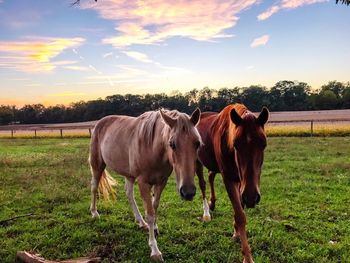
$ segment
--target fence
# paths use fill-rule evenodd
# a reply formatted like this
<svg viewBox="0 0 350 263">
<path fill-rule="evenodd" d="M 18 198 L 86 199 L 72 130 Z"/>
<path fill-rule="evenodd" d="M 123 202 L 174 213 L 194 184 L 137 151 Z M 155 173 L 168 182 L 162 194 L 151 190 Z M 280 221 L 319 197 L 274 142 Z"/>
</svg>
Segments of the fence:
<svg viewBox="0 0 350 263">
<path fill-rule="evenodd" d="M 87 124 L 82 123 L 62 124 L 48 124 L 42 125 L 44 124 L 32 125 L 14 125 L 0 126 L 0 137 L 8 137 L 12 138 L 21 137 L 32 137 L 36 138 L 43 137 L 60 137 L 62 138 L 66 136 L 80 136 L 78 135 L 87 136 L 91 137 L 92 131 L 94 127 L 94 122 Z"/>
<path fill-rule="evenodd" d="M 35 138 L 46 137 L 58 137 L 62 138 L 66 137 L 87 136 L 91 137 L 95 123 L 96 122 L 89 122 L 87 123 L 56 124 L 22 125 L 14 125 L 0 126 L 0 137 L 8 137 L 12 138 L 21 137 L 31 137 Z M 275 127 L 284 128 L 287 130 L 291 127 L 297 125 L 295 126 L 303 127 L 303 130 L 307 132 L 309 136 L 314 136 L 315 132 L 315 125 L 328 125 L 328 129 L 340 127 L 346 127 L 346 131 L 345 135 L 350 134 L 350 118 L 338 118 L 336 119 L 314 119 L 292 120 L 272 120 L 268 122 L 267 130 L 272 129 Z"/>
</svg>

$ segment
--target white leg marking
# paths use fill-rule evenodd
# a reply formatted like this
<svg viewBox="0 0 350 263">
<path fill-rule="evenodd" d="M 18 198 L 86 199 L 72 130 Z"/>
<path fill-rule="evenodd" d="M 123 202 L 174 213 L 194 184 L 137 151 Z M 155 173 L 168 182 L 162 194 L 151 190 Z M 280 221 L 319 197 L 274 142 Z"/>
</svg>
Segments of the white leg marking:
<svg viewBox="0 0 350 263">
<path fill-rule="evenodd" d="M 143 218 L 138 208 L 134 198 L 134 182 L 127 179 L 125 179 L 125 188 L 128 199 L 128 201 L 133 211 L 135 218 L 135 220 L 141 229 L 142 228 L 147 229 L 148 227 L 148 225 Z"/>
<path fill-rule="evenodd" d="M 149 245 L 151 249 L 151 257 L 153 260 L 162 261 L 163 261 L 162 254 L 158 248 L 157 243 L 155 236 L 154 230 L 155 224 L 155 218 L 151 216 L 147 216 L 147 218 L 149 226 Z"/>
<path fill-rule="evenodd" d="M 99 218 L 99 213 L 97 212 L 96 203 L 97 189 L 98 187 L 97 182 L 94 176 L 95 175 L 92 175 L 91 186 L 91 200 L 90 211 L 92 215 L 93 218 Z"/>
<path fill-rule="evenodd" d="M 206 197 L 203 201 L 203 212 L 204 210 L 203 217 L 203 221 L 207 222 L 211 221 L 211 218 L 209 210 L 209 206 Z"/>
</svg>

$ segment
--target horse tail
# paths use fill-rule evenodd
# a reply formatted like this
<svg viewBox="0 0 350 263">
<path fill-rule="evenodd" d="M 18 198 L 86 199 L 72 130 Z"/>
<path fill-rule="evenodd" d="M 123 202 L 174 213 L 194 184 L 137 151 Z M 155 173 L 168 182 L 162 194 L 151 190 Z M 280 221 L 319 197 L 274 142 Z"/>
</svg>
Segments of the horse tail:
<svg viewBox="0 0 350 263">
<path fill-rule="evenodd" d="M 101 176 L 98 188 L 99 194 L 104 200 L 108 200 L 113 199 L 111 200 L 116 200 L 116 189 L 117 181 L 109 174 L 107 170 L 105 170 L 102 172 L 102 176 Z"/>
</svg>

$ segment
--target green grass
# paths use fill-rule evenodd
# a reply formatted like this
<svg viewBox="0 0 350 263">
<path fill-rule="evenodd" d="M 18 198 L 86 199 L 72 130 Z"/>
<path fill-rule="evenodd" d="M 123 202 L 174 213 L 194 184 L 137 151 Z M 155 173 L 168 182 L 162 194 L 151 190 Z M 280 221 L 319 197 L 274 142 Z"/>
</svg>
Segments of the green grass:
<svg viewBox="0 0 350 263">
<path fill-rule="evenodd" d="M 16 219 L 0 226 L 0 262 L 14 262 L 16 251 L 23 250 L 34 251 L 49 259 L 65 259 L 89 255 L 102 256 L 105 262 L 148 262 L 150 250 L 147 243 L 148 236 L 134 224 L 131 210 L 128 205 L 123 186 L 123 177 L 116 177 L 119 183 L 117 202 L 104 203 L 99 201 L 98 208 L 101 215 L 100 220 L 93 220 L 89 212 L 90 192 L 89 188 L 90 174 L 87 164 L 88 148 L 89 139 L 85 138 L 70 139 L 0 139 L 0 220 L 34 212 L 33 216 Z M 247 211 L 249 241 L 251 245 L 255 262 L 350 262 L 350 137 L 324 138 L 295 138 L 278 137 L 269 139 L 263 171 L 261 188 L 262 196 L 261 204 L 255 209 Z M 221 179 L 218 175 L 216 181 L 218 201 L 216 211 L 212 214 L 213 220 L 207 224 L 197 220 L 202 213 L 202 204 L 199 193 L 193 202 L 182 202 L 176 193 L 174 177 L 170 179 L 161 199 L 158 225 L 160 229 L 158 244 L 167 262 L 241 262 L 240 244 L 231 241 L 232 227 L 232 210 Z M 141 208 L 140 198 L 136 187 L 137 200 Z"/>
</svg>

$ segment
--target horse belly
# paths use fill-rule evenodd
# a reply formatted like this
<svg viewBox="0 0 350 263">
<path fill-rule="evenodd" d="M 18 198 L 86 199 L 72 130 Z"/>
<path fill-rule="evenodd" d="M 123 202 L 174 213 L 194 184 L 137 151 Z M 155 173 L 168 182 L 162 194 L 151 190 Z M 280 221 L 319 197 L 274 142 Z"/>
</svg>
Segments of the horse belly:
<svg viewBox="0 0 350 263">
<path fill-rule="evenodd" d="M 215 172 L 219 172 L 219 170 L 214 153 L 209 149 L 207 149 L 204 145 L 204 147 L 199 149 L 198 154 L 199 159 L 202 164 L 210 171 Z"/>
</svg>

